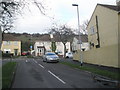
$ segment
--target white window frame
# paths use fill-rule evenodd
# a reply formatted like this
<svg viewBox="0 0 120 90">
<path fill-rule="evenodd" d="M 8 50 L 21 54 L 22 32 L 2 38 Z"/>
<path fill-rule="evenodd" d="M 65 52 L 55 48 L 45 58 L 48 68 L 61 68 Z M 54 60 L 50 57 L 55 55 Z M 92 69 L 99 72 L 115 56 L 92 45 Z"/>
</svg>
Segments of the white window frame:
<svg viewBox="0 0 120 90">
<path fill-rule="evenodd" d="M 10 45 L 11 44 L 10 41 L 4 41 L 4 45 Z"/>
<path fill-rule="evenodd" d="M 96 33 L 95 31 L 95 27 L 93 25 L 90 29 L 90 35 L 92 35 Z"/>
<path fill-rule="evenodd" d="M 18 45 L 18 41 L 14 41 L 14 45 Z"/>
</svg>

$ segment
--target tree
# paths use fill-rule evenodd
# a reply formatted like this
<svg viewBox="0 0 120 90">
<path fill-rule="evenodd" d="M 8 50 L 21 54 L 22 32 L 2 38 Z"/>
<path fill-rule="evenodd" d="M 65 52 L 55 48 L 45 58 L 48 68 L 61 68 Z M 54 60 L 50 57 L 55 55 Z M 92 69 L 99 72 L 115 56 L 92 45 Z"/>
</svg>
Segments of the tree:
<svg viewBox="0 0 120 90">
<path fill-rule="evenodd" d="M 81 32 L 81 33 L 86 34 L 88 34 L 87 29 L 88 23 L 89 23 L 87 19 L 86 22 L 85 20 L 81 26 L 80 26 L 82 31 Z"/>
<path fill-rule="evenodd" d="M 26 41 L 22 41 L 22 46 L 21 44 L 22 49 L 22 53 L 24 51 L 29 51 L 30 50 L 30 46 L 34 46 L 34 42 Z"/>
<path fill-rule="evenodd" d="M 63 44 L 64 46 L 64 56 L 65 58 L 66 50 L 66 43 L 71 39 L 74 37 L 74 33 L 73 33 L 72 29 L 65 25 L 64 25 L 57 27 L 55 29 L 55 27 L 51 29 L 50 28 L 50 33 L 52 33 L 58 36 L 58 37 Z"/>
<path fill-rule="evenodd" d="M 51 48 L 54 53 L 56 50 L 56 45 L 55 41 L 51 43 Z"/>
<path fill-rule="evenodd" d="M 10 1 L 1 1 L 0 4 L 0 26 L 2 30 L 1 29 L 2 33 L 2 38 L 3 40 L 3 36 L 4 32 L 10 30 L 13 26 L 13 20 L 15 19 L 12 19 L 16 16 L 14 16 L 15 10 L 17 10 L 19 6 L 20 5 L 16 2 Z"/>
<path fill-rule="evenodd" d="M 0 2 L 0 32 L 2 32 L 2 40 L 4 39 L 4 32 L 10 30 L 12 29 L 10 28 L 12 28 L 14 24 L 14 20 L 16 19 L 15 16 L 16 18 L 16 14 L 21 13 L 23 9 L 24 8 L 30 4 L 28 3 L 31 3 L 37 6 L 40 12 L 44 15 L 45 15 L 45 10 L 44 12 L 45 9 L 42 3 L 35 0 L 29 0 L 31 1 L 25 0 L 3 0 L 1 1 Z M 2 41 L 0 43 L 0 48 L 1 46 Z"/>
</svg>

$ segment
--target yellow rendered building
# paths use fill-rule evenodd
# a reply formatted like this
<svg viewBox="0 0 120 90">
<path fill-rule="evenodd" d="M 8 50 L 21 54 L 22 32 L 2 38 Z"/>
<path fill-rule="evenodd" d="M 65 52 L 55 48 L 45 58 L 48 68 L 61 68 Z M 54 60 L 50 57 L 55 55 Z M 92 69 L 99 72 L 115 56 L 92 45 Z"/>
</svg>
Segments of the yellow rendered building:
<svg viewBox="0 0 120 90">
<path fill-rule="evenodd" d="M 1 51 L 4 53 L 9 53 L 14 55 L 15 56 L 21 55 L 21 41 L 17 39 L 16 38 L 9 35 L 6 35 L 3 40 L 2 42 Z"/>
<path fill-rule="evenodd" d="M 97 4 L 97 5 L 92 15 L 87 28 L 88 32 L 88 41 L 90 44 L 90 50 L 88 51 L 84 51 L 82 54 L 83 58 L 83 62 L 94 64 L 106 66 L 118 68 L 120 67 L 119 65 L 120 55 L 117 54 L 119 54 L 120 46 L 120 42 L 119 38 L 120 34 L 120 6 L 110 5 Z M 80 56 L 81 52 L 79 50 L 78 53 L 74 54 L 74 60 L 80 60 Z"/>
</svg>

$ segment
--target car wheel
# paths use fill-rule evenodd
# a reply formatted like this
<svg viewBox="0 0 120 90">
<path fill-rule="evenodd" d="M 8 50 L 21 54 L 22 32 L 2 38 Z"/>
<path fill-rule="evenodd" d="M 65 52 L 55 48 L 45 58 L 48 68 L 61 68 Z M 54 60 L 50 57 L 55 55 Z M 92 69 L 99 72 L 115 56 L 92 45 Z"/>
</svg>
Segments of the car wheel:
<svg viewBox="0 0 120 90">
<path fill-rule="evenodd" d="M 69 58 L 67 55 L 66 58 Z"/>
<path fill-rule="evenodd" d="M 46 59 L 47 64 L 48 62 L 48 60 Z"/>
</svg>

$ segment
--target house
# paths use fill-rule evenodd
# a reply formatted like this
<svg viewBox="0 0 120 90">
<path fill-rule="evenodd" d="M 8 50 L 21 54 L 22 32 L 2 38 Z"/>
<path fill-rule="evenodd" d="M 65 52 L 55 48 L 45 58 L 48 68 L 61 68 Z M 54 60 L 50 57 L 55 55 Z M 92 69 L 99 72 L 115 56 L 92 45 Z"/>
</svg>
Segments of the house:
<svg viewBox="0 0 120 90">
<path fill-rule="evenodd" d="M 11 35 L 9 35 L 5 34 L 3 39 L 1 47 L 1 51 L 4 53 L 9 53 L 15 56 L 21 55 L 21 41 L 20 40 L 16 38 Z"/>
<path fill-rule="evenodd" d="M 52 50 L 51 49 L 51 45 L 52 41 L 54 41 L 56 45 L 56 49 L 55 53 L 56 51 L 59 55 L 63 56 L 64 54 L 64 46 L 62 42 L 58 39 L 57 38 L 53 40 L 51 40 L 49 35 L 45 36 L 44 36 L 40 38 L 40 39 L 35 41 L 34 48 L 35 52 L 35 56 L 42 56 L 46 53 L 44 52 L 51 52 Z M 71 51 L 70 42 L 67 42 L 66 44 L 66 48 L 67 52 L 70 52 Z"/>
<path fill-rule="evenodd" d="M 86 35 L 81 35 L 82 44 L 81 47 L 83 49 L 80 49 L 86 51 L 89 50 L 88 36 Z M 79 37 L 80 36 L 75 36 L 73 39 L 72 45 L 71 45 L 73 53 L 74 52 L 75 52 L 79 49 L 80 50 Z"/>
<path fill-rule="evenodd" d="M 120 35 L 120 6 L 118 5 L 111 5 L 97 4 L 97 5 L 92 15 L 87 28 L 88 32 L 88 41 L 90 44 L 90 50 L 83 52 L 83 62 L 105 66 L 119 68 L 118 61 L 120 59 L 120 55 L 119 57 L 118 53 L 120 49 L 120 41 L 118 36 Z M 75 55 L 74 54 L 74 59 L 77 60 L 81 59 L 80 58 L 80 50 L 79 53 Z"/>
<path fill-rule="evenodd" d="M 42 56 L 46 53 L 44 52 L 51 52 L 52 51 L 51 48 L 51 41 L 35 41 L 34 48 L 35 52 L 35 56 Z M 63 56 L 64 54 L 64 46 L 62 42 L 55 42 L 56 44 L 56 52 Z M 66 49 L 69 53 L 70 51 L 70 42 L 67 42 L 66 45 Z"/>
</svg>

